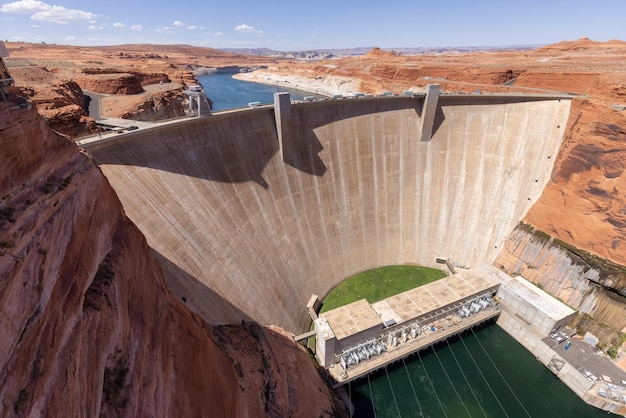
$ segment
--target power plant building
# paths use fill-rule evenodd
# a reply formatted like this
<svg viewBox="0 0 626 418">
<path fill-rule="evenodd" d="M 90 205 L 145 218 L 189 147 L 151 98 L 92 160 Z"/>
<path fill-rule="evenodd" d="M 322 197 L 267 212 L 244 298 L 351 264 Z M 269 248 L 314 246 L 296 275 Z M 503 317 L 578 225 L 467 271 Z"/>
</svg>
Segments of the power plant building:
<svg viewBox="0 0 626 418">
<path fill-rule="evenodd" d="M 321 365 L 327 368 L 338 383 L 342 384 L 360 377 L 367 373 L 460 332 L 474 325 L 495 317 L 499 314 L 494 297 L 499 287 L 508 277 L 494 266 L 486 265 L 473 269 L 462 270 L 455 274 L 371 304 L 363 299 L 323 313 L 315 320 L 316 330 L 316 354 Z"/>
</svg>

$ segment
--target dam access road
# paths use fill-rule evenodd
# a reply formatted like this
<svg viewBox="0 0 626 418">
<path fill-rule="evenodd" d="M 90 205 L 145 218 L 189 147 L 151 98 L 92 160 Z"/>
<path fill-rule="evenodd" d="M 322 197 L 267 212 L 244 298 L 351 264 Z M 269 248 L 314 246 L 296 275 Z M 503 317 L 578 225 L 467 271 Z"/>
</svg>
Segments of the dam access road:
<svg viewBox="0 0 626 418">
<path fill-rule="evenodd" d="M 262 324 L 278 324 L 298 335 L 311 323 L 305 306 L 312 294 L 326 295 L 335 285 L 354 273 L 383 265 L 414 264 L 437 267 L 436 258 L 443 258 L 462 268 L 493 262 L 508 235 L 540 195 L 549 178 L 568 121 L 571 95 L 440 94 L 433 112 L 429 111 L 424 95 L 337 99 L 227 112 L 140 130 L 81 144 L 100 166 L 120 198 L 128 215 L 146 235 L 171 290 L 212 324 L 254 320 Z"/>
</svg>

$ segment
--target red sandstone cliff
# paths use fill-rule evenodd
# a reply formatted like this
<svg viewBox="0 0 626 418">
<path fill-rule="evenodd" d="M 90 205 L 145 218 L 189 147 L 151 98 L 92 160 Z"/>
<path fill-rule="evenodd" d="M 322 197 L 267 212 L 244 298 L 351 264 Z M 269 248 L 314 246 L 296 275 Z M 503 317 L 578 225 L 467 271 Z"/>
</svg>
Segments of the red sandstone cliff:
<svg viewBox="0 0 626 418">
<path fill-rule="evenodd" d="M 211 328 L 166 289 L 160 270 L 139 230 L 126 217 L 118 199 L 95 163 L 70 142 L 53 133 L 35 110 L 10 109 L 6 103 L 0 103 L 0 324 L 0 416 L 57 416 L 61 417 L 116 416 L 228 417 L 293 416 L 328 416 L 342 411 L 305 351 L 283 333 L 250 324 Z"/>
</svg>

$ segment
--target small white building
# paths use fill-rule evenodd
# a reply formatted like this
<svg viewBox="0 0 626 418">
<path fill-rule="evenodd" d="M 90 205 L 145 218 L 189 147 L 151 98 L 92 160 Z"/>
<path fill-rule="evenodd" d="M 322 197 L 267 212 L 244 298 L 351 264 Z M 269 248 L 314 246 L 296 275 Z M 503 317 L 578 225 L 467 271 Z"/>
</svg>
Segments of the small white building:
<svg viewBox="0 0 626 418">
<path fill-rule="evenodd" d="M 506 305 L 514 311 L 516 315 L 530 325 L 532 325 L 539 329 L 547 335 L 555 329 L 557 329 L 570 323 L 576 311 L 563 303 L 527 280 L 520 276 L 517 276 L 502 284 L 497 292 L 497 296 L 502 303 Z"/>
</svg>

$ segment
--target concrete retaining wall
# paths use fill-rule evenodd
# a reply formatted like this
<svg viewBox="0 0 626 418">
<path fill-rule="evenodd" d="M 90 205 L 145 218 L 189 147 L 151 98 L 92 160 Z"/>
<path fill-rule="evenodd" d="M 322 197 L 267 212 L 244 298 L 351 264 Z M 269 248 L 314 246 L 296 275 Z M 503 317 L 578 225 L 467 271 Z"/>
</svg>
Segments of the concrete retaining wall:
<svg viewBox="0 0 626 418">
<path fill-rule="evenodd" d="M 608 399 L 597 396 L 598 388 L 603 387 L 607 393 L 612 393 L 605 382 L 599 381 L 592 383 L 578 370 L 564 360 L 541 340 L 545 336 L 535 328 L 529 325 L 514 315 L 514 311 L 502 304 L 502 312 L 497 321 L 498 325 L 521 344 L 575 393 L 587 403 L 600 409 L 621 415 L 626 414 L 626 407 L 621 399 L 621 393 L 618 402 L 612 402 Z"/>
<path fill-rule="evenodd" d="M 569 99 L 475 96 L 441 96 L 430 142 L 420 142 L 422 98 L 395 98 L 336 100 L 292 106 L 290 145 L 279 152 L 273 109 L 265 108 L 227 113 L 124 135 L 116 140 L 89 145 L 88 151 L 98 162 L 121 199 L 128 214 L 146 236 L 162 266 L 170 288 L 210 322 L 221 323 L 252 319 L 264 324 L 279 324 L 298 334 L 308 326 L 307 302 L 313 293 L 323 296 L 348 276 L 367 269 L 389 264 L 416 264 L 439 267 L 434 260 L 439 256 L 468 267 L 493 261 L 508 234 L 539 197 L 551 171 L 569 115 Z"/>
</svg>

